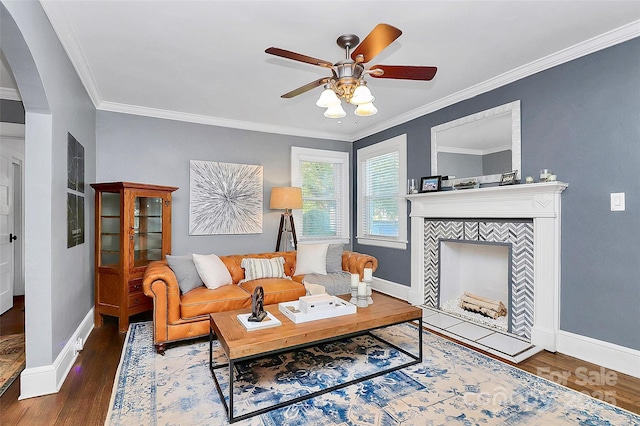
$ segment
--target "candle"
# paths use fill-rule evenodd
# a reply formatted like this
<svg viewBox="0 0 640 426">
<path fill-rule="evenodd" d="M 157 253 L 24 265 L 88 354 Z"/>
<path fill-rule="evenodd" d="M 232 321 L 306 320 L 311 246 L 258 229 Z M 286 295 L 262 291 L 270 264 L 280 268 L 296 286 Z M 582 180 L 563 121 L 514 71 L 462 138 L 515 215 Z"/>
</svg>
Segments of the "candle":
<svg viewBox="0 0 640 426">
<path fill-rule="evenodd" d="M 547 169 L 542 169 L 540 172 L 540 181 L 544 183 L 551 174 L 551 172 Z"/>
<path fill-rule="evenodd" d="M 364 281 L 371 281 L 372 279 L 372 268 L 364 268 Z"/>
<path fill-rule="evenodd" d="M 367 291 L 365 282 L 359 282 L 358 285 L 358 296 L 366 296 Z"/>
<path fill-rule="evenodd" d="M 351 274 L 351 287 L 357 287 L 359 282 L 359 274 Z"/>
</svg>

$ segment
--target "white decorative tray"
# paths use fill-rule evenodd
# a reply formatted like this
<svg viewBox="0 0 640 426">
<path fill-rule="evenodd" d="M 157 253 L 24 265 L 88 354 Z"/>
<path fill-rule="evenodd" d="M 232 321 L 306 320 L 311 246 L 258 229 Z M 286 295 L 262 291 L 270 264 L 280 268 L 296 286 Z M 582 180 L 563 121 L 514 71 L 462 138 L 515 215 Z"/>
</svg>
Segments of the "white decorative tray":
<svg viewBox="0 0 640 426">
<path fill-rule="evenodd" d="M 285 302 L 279 303 L 279 310 L 293 322 L 296 323 L 301 323 L 345 315 L 357 313 L 357 307 L 354 305 L 344 300 L 334 296 L 335 301 L 330 308 L 323 309 L 308 313 L 303 313 L 299 308 L 299 301 Z"/>
</svg>

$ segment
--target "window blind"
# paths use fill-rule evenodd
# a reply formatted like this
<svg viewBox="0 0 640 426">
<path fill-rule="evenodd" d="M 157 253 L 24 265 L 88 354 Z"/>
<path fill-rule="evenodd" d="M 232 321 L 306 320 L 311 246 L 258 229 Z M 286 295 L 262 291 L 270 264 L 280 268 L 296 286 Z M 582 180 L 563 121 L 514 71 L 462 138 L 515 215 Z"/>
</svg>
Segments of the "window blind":
<svg viewBox="0 0 640 426">
<path fill-rule="evenodd" d="M 362 231 L 365 236 L 370 236 L 386 238 L 399 238 L 399 213 L 398 209 L 399 185 L 399 171 L 400 155 L 398 151 L 394 151 L 366 159 L 363 164 L 362 177 L 364 195 L 363 199 L 362 220 L 363 227 Z"/>
<path fill-rule="evenodd" d="M 302 219 L 303 226 L 302 233 L 305 239 L 323 239 L 340 237 L 342 209 L 341 200 L 342 183 L 340 177 L 340 171 L 338 165 L 334 163 L 311 161 L 301 161 L 302 191 L 303 200 Z"/>
</svg>

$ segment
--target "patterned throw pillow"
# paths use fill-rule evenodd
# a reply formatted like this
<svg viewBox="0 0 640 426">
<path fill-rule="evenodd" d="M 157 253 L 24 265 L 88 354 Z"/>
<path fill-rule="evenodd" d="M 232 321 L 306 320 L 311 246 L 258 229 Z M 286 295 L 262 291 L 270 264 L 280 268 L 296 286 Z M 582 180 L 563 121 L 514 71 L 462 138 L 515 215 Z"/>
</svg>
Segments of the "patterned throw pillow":
<svg viewBox="0 0 640 426">
<path fill-rule="evenodd" d="M 264 278 L 282 278 L 289 279 L 291 278 L 285 275 L 284 266 L 284 257 L 275 257 L 270 259 L 258 258 L 242 258 L 241 266 L 245 271 L 245 278 L 241 282 Z"/>
</svg>

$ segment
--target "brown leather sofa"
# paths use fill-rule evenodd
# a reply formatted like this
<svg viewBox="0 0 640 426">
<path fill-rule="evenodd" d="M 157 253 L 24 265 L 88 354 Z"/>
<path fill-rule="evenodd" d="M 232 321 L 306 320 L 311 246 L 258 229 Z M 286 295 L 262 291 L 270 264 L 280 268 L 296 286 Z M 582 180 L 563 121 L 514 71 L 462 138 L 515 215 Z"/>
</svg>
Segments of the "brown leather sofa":
<svg viewBox="0 0 640 426">
<path fill-rule="evenodd" d="M 251 296 L 258 285 L 264 288 L 264 305 L 296 300 L 307 293 L 302 282 L 304 275 L 295 275 L 296 251 L 254 254 L 219 256 L 231 274 L 233 283 L 212 290 L 202 286 L 181 294 L 176 276 L 166 261 L 154 261 L 149 264 L 143 277 L 143 289 L 145 294 L 153 299 L 153 316 L 154 344 L 158 353 L 164 354 L 167 343 L 209 335 L 209 314 L 226 311 L 251 307 Z M 271 258 L 279 256 L 284 257 L 285 274 L 293 279 L 273 278 L 264 278 L 238 283 L 244 279 L 244 270 L 241 266 L 242 258 Z M 352 273 L 359 273 L 362 280 L 365 267 L 377 268 L 377 259 L 371 256 L 345 250 L 342 255 L 342 270 Z"/>
</svg>

